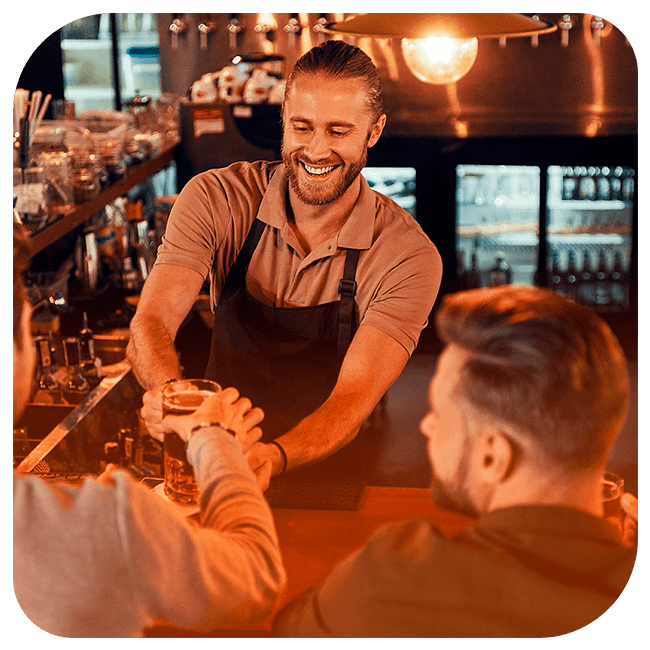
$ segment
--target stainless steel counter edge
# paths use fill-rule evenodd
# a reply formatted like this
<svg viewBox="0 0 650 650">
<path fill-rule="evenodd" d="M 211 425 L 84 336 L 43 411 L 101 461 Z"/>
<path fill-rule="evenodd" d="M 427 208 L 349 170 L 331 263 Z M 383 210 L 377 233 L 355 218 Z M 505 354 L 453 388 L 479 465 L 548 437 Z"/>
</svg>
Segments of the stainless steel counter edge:
<svg viewBox="0 0 650 650">
<path fill-rule="evenodd" d="M 14 470 L 18 472 L 29 473 L 42 460 L 67 436 L 69 432 L 83 420 L 97 405 L 131 370 L 131 364 L 126 359 L 118 363 L 107 366 L 103 369 L 110 375 L 102 378 L 101 382 L 89 393 L 85 400 L 81 403 L 60 422 L 23 460 Z"/>
</svg>

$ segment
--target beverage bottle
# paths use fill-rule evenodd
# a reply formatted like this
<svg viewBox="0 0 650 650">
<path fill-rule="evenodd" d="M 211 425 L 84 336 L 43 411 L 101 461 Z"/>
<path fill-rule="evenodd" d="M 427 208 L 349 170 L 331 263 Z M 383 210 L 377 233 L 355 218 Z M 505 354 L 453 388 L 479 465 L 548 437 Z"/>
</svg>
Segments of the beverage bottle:
<svg viewBox="0 0 650 650">
<path fill-rule="evenodd" d="M 563 170 L 562 197 L 563 200 L 572 200 L 574 197 L 576 187 L 576 183 L 573 170 L 571 167 L 564 167 Z"/>
<path fill-rule="evenodd" d="M 635 188 L 635 183 L 634 179 L 635 171 L 632 169 L 626 169 L 623 174 L 622 183 L 622 200 L 626 202 L 631 202 L 634 200 Z"/>
<path fill-rule="evenodd" d="M 597 200 L 611 200 L 611 189 L 609 177 L 610 175 L 610 169 L 607 167 L 601 167 L 600 174 L 597 180 Z"/>
<path fill-rule="evenodd" d="M 69 337 L 64 340 L 64 349 L 68 371 L 68 377 L 66 383 L 63 388 L 63 396 L 66 401 L 71 404 L 80 404 L 89 392 L 90 387 L 88 382 L 81 372 L 80 361 L 79 341 L 77 338 Z"/>
<path fill-rule="evenodd" d="M 548 275 L 548 287 L 557 292 L 557 293 L 564 294 L 564 275 L 561 270 L 559 264 L 559 257 L 558 253 L 554 251 L 552 254 L 551 268 Z"/>
<path fill-rule="evenodd" d="M 626 309 L 629 305 L 629 284 L 628 275 L 623 268 L 620 252 L 616 251 L 614 254 L 614 262 L 609 277 L 609 290 L 612 307 L 618 310 Z"/>
<path fill-rule="evenodd" d="M 35 338 L 36 352 L 36 370 L 34 384 L 34 401 L 38 402 L 53 403 L 58 403 L 61 399 L 61 385 L 55 376 L 55 370 L 52 364 L 52 359 L 50 351 L 50 341 L 48 337 L 43 336 Z"/>
<path fill-rule="evenodd" d="M 488 283 L 490 287 L 507 284 L 511 284 L 511 270 L 505 259 L 505 254 L 502 252 L 497 252 L 494 266 L 490 269 L 488 277 Z"/>
<path fill-rule="evenodd" d="M 134 269 L 131 257 L 127 255 L 123 260 L 122 283 L 122 288 L 128 293 L 137 293 L 139 289 L 139 280 L 137 271 Z"/>
<path fill-rule="evenodd" d="M 569 250 L 568 257 L 567 266 L 564 277 L 565 278 L 564 285 L 564 296 L 575 301 L 577 296 L 577 289 L 579 285 L 578 271 L 576 265 L 575 254 L 573 250 Z"/>
<path fill-rule="evenodd" d="M 83 315 L 82 328 L 79 335 L 80 359 L 82 363 L 87 362 L 93 362 L 95 358 L 93 333 L 88 324 L 88 314 L 84 310 Z"/>
<path fill-rule="evenodd" d="M 87 312 L 84 311 L 82 328 L 79 333 L 80 369 L 82 374 L 93 388 L 101 381 L 101 362 L 95 355 L 93 332 L 89 327 Z"/>
<path fill-rule="evenodd" d="M 622 200 L 622 183 L 621 178 L 623 174 L 623 167 L 617 166 L 613 171 L 610 177 L 610 182 L 611 200 Z"/>
<path fill-rule="evenodd" d="M 584 170 L 584 175 L 586 175 L 586 169 L 578 166 L 574 167 L 574 174 L 576 181 L 573 198 L 576 200 L 581 200 L 581 186 L 583 174 L 583 168 Z"/>
<path fill-rule="evenodd" d="M 578 302 L 586 306 L 592 306 L 595 302 L 595 290 L 593 274 L 590 255 L 588 251 L 585 251 L 583 257 L 583 263 L 582 270 L 579 276 L 579 284 L 577 290 L 577 302 Z"/>
<path fill-rule="evenodd" d="M 594 200 L 596 197 L 596 183 L 594 179 L 595 172 L 595 168 L 591 167 L 583 172 L 582 172 L 580 181 L 579 192 L 579 198 L 582 200 Z"/>
<path fill-rule="evenodd" d="M 611 298 L 609 288 L 607 262 L 605 250 L 601 249 L 599 252 L 599 258 L 597 268 L 595 272 L 595 303 L 597 307 L 602 308 L 607 306 L 610 304 Z"/>
<path fill-rule="evenodd" d="M 470 270 L 466 273 L 465 280 L 465 289 L 473 289 L 481 287 L 480 273 L 478 267 L 477 254 L 474 250 L 471 257 L 471 265 Z"/>
</svg>

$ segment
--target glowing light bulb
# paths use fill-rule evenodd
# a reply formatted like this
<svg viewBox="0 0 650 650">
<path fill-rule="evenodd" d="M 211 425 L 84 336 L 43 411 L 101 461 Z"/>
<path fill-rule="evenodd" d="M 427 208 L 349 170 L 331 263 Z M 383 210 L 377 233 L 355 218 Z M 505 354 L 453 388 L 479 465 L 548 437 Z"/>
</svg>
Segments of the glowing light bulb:
<svg viewBox="0 0 650 650">
<path fill-rule="evenodd" d="M 402 52 L 406 63 L 415 76 L 422 81 L 432 84 L 445 84 L 452 83 L 463 77 L 470 70 L 476 59 L 478 50 L 478 38 L 458 39 L 445 37 L 414 38 L 404 38 L 401 42 Z"/>
</svg>

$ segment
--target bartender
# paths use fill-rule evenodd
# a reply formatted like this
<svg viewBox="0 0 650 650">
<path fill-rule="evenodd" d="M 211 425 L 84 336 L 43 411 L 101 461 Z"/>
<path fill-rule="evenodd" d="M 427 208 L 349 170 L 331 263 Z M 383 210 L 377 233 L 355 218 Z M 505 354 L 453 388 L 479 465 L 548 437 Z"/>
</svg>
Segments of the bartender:
<svg viewBox="0 0 650 650">
<path fill-rule="evenodd" d="M 175 202 L 155 264 L 146 282 L 131 327 L 128 357 L 145 392 L 142 414 L 152 435 L 160 438 L 160 387 L 182 376 L 174 338 L 209 274 L 215 321 L 205 376 L 248 395 L 265 413 L 262 440 L 251 447 L 246 458 L 264 490 L 272 476 L 310 466 L 307 476 L 315 477 L 323 467 L 336 468 L 348 476 L 346 449 L 387 389 L 401 373 L 426 323 L 440 285 L 442 269 L 440 254 L 416 221 L 393 201 L 371 190 L 360 173 L 366 162 L 368 148 L 376 144 L 386 124 L 379 75 L 369 57 L 358 48 L 334 39 L 308 51 L 296 64 L 288 80 L 283 107 L 282 162 L 243 162 L 201 173 L 189 181 Z"/>
</svg>

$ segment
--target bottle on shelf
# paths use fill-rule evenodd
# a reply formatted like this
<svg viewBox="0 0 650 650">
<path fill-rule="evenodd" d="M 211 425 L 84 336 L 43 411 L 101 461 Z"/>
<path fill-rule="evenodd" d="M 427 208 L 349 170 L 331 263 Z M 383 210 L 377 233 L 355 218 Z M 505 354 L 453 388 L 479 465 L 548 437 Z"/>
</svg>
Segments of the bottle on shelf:
<svg viewBox="0 0 650 650">
<path fill-rule="evenodd" d="M 89 327 L 88 320 L 88 313 L 84 310 L 82 318 L 82 328 L 79 333 L 79 337 L 80 359 L 82 363 L 90 361 L 92 362 L 95 358 L 93 332 Z"/>
<path fill-rule="evenodd" d="M 611 299 L 611 305 L 614 309 L 619 310 L 626 309 L 629 305 L 629 279 L 628 274 L 624 269 L 622 263 L 620 251 L 615 251 L 613 265 L 609 277 L 609 291 Z"/>
<path fill-rule="evenodd" d="M 61 400 L 61 395 L 62 387 L 55 375 L 56 369 L 52 363 L 52 358 L 50 348 L 50 338 L 45 336 L 41 336 L 34 339 L 36 350 L 36 368 L 33 395 L 33 401 L 41 403 L 59 403 Z"/>
<path fill-rule="evenodd" d="M 585 201 L 595 200 L 596 196 L 596 183 L 594 178 L 596 169 L 593 167 L 589 167 L 589 169 L 582 168 L 579 189 L 579 199 Z"/>
<path fill-rule="evenodd" d="M 595 289 L 594 276 L 591 264 L 591 258 L 589 252 L 585 251 L 583 255 L 583 259 L 582 270 L 579 275 L 579 280 L 576 301 L 586 306 L 591 306 L 595 304 Z"/>
<path fill-rule="evenodd" d="M 559 254 L 553 250 L 551 257 L 551 267 L 548 274 L 548 287 L 559 293 L 563 294 L 564 283 L 565 281 L 564 274 L 561 269 L 559 263 Z"/>
<path fill-rule="evenodd" d="M 69 337 L 63 340 L 66 363 L 68 370 L 68 376 L 65 384 L 63 388 L 63 396 L 66 401 L 71 404 L 80 404 L 89 392 L 90 387 L 88 382 L 81 372 L 80 357 L 79 340 L 73 337 Z"/>
<path fill-rule="evenodd" d="M 626 202 L 633 202 L 635 193 L 635 179 L 634 181 L 635 171 L 632 169 L 625 169 L 623 173 L 622 184 L 622 200 Z"/>
<path fill-rule="evenodd" d="M 600 249 L 599 254 L 598 264 L 594 274 L 595 282 L 595 307 L 602 309 L 607 307 L 610 305 L 611 299 L 608 280 L 609 276 L 607 265 L 606 253 L 604 249 Z"/>
<path fill-rule="evenodd" d="M 488 276 L 488 284 L 490 287 L 507 284 L 510 284 L 512 280 L 511 270 L 505 259 L 505 254 L 502 252 L 497 252 L 495 259 L 495 264 L 490 270 Z"/>
<path fill-rule="evenodd" d="M 553 250 L 551 268 L 548 275 L 548 287 L 557 293 L 571 300 L 576 300 L 577 288 L 579 284 L 579 279 L 573 251 L 569 251 L 568 258 L 567 268 L 563 271 L 560 264 L 560 253 Z"/>
<path fill-rule="evenodd" d="M 92 388 L 100 382 L 101 378 L 101 361 L 97 358 L 95 354 L 93 332 L 89 327 L 88 322 L 88 314 L 84 310 L 82 328 L 79 333 L 80 367 L 81 373 L 87 380 Z"/>
<path fill-rule="evenodd" d="M 621 178 L 623 174 L 623 168 L 617 165 L 611 173 L 610 178 L 610 182 L 611 200 L 622 200 L 622 182 Z"/>
<path fill-rule="evenodd" d="M 577 291 L 579 284 L 579 274 L 577 269 L 575 255 L 574 251 L 570 249 L 568 253 L 568 258 L 567 265 L 564 277 L 564 287 L 563 294 L 568 298 L 575 301 L 577 297 Z"/>
<path fill-rule="evenodd" d="M 139 279 L 138 274 L 133 265 L 133 262 L 129 254 L 123 258 L 122 283 L 122 287 L 127 293 L 132 294 L 138 293 L 139 287 Z"/>
<path fill-rule="evenodd" d="M 575 187 L 573 197 L 574 200 L 581 200 L 581 186 L 583 175 L 586 175 L 586 168 L 577 166 L 573 170 L 575 181 Z"/>
<path fill-rule="evenodd" d="M 480 273 L 478 267 L 477 251 L 473 251 L 471 257 L 471 268 L 467 271 L 465 279 L 465 289 L 472 289 L 479 288 L 481 285 Z"/>
<path fill-rule="evenodd" d="M 576 188 L 576 182 L 574 176 L 573 167 L 563 167 L 562 195 L 562 200 L 573 200 Z"/>
<path fill-rule="evenodd" d="M 609 177 L 610 177 L 610 169 L 607 167 L 602 167 L 600 170 L 600 174 L 597 180 L 597 199 L 601 201 L 607 201 L 611 199 L 611 189 Z"/>
</svg>

